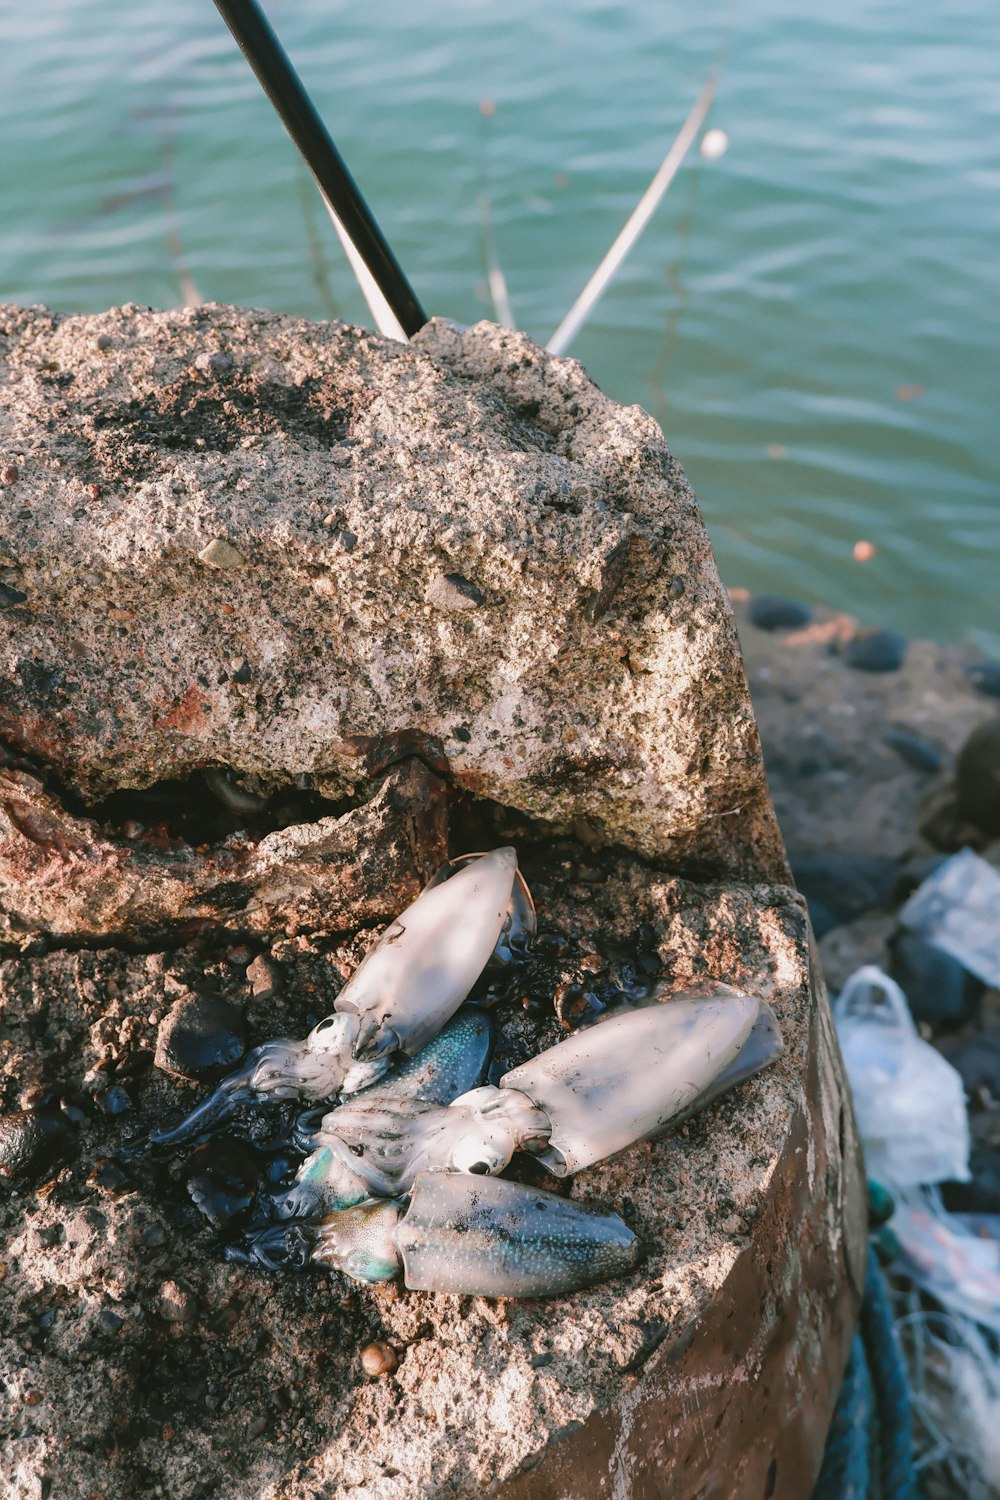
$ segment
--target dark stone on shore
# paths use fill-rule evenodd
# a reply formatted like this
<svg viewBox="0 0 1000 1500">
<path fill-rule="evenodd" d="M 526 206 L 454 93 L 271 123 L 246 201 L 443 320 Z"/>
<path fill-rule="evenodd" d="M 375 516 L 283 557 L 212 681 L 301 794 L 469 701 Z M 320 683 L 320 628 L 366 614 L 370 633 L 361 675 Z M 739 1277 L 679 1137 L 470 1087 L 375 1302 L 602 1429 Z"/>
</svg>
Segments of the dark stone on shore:
<svg viewBox="0 0 1000 1500">
<path fill-rule="evenodd" d="M 1000 834 L 1000 717 L 978 726 L 969 736 L 959 752 L 955 773 L 955 785 L 959 815 L 988 834 Z"/>
<path fill-rule="evenodd" d="M 976 691 L 986 696 L 1000 697 L 1000 662 L 982 662 L 974 664 L 967 669 L 968 676 Z"/>
<path fill-rule="evenodd" d="M 942 1184 L 941 1192 L 944 1205 L 950 1212 L 1000 1214 L 1000 1152 L 984 1144 L 974 1144 L 970 1154 L 971 1182 L 950 1182 Z"/>
<path fill-rule="evenodd" d="M 810 607 L 799 602 L 779 595 L 761 594 L 753 597 L 748 605 L 747 616 L 751 624 L 762 630 L 771 631 L 800 628 L 809 624 L 813 616 L 813 611 Z"/>
<path fill-rule="evenodd" d="M 954 1029 L 968 1022 L 974 1015 L 985 986 L 950 954 L 916 935 L 898 934 L 892 941 L 890 973 L 905 993 L 914 1019 L 936 1029 Z"/>
<path fill-rule="evenodd" d="M 966 845 L 978 850 L 988 841 L 981 830 L 959 811 L 957 795 L 954 785 L 948 782 L 938 782 L 932 784 L 917 810 L 919 832 L 927 841 L 938 849 L 954 852 Z"/>
<path fill-rule="evenodd" d="M 76 1151 L 76 1134 L 61 1115 L 45 1110 L 26 1110 L 0 1116 L 0 1178 L 15 1183 L 34 1181 L 53 1168 L 69 1159 Z"/>
<path fill-rule="evenodd" d="M 925 773 L 932 774 L 942 770 L 943 758 L 941 751 L 928 740 L 916 732 L 903 728 L 892 728 L 883 737 L 884 743 L 896 752 L 903 761 L 914 770 Z"/>
<path fill-rule="evenodd" d="M 242 1011 L 230 1002 L 215 996 L 204 994 L 184 997 L 175 1002 L 159 1027 L 155 1059 L 157 1067 L 178 1076 L 194 1080 L 209 1080 L 220 1077 L 233 1068 L 240 1061 L 246 1046 L 245 1020 Z"/>
<path fill-rule="evenodd" d="M 868 1200 L 869 1224 L 872 1229 L 880 1228 L 890 1221 L 895 1211 L 896 1205 L 894 1198 L 891 1192 L 884 1184 L 873 1179 L 868 1179 Z"/>
<path fill-rule="evenodd" d="M 891 908 L 898 867 L 897 861 L 882 856 L 814 855 L 797 857 L 789 855 L 797 887 L 806 898 L 814 931 L 817 938 L 872 909 L 887 909 Z"/>
<path fill-rule="evenodd" d="M 907 639 L 899 632 L 889 629 L 861 631 L 850 639 L 843 648 L 843 656 L 848 666 L 858 670 L 874 673 L 894 672 L 901 667 L 907 651 Z"/>
</svg>

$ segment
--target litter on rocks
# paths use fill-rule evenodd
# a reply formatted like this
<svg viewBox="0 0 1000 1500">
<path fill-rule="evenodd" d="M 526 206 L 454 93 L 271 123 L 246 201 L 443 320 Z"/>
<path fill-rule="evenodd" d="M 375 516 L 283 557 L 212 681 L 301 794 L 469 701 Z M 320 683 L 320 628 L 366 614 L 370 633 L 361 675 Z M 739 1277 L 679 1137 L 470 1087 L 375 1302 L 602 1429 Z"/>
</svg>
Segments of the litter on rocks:
<svg viewBox="0 0 1000 1500">
<path fill-rule="evenodd" d="M 948 1180 L 969 1181 L 970 1132 L 961 1075 L 936 1049 L 920 1038 L 901 987 L 878 967 L 871 965 L 859 969 L 849 980 L 833 1005 L 834 1016 L 851 1087 L 869 1175 L 895 1190 Z"/>
<path fill-rule="evenodd" d="M 938 1183 L 949 1180 L 969 1181 L 970 1132 L 962 1079 L 949 1062 L 918 1035 L 903 990 L 873 964 L 852 974 L 833 1007 L 870 1176 L 889 1187 L 896 1204 L 889 1225 L 879 1233 L 878 1245 L 892 1263 L 895 1325 L 906 1360 L 914 1418 L 914 1468 L 948 1478 L 949 1492 L 975 1500 L 991 1500 L 1000 1485 L 1000 1355 L 1000 1215 L 950 1214 L 942 1203 Z M 981 958 L 991 940 L 1000 960 L 1000 933 L 992 936 L 981 903 L 984 886 L 980 866 L 1000 885 L 991 868 L 966 849 L 934 874 L 916 893 L 918 919 L 931 912 L 929 927 L 919 929 L 941 945 L 941 924 L 950 922 L 951 952 L 969 966 L 970 945 Z M 945 870 L 944 890 L 976 893 L 965 908 L 928 891 Z M 962 946 L 957 934 L 976 934 Z M 928 1296 L 941 1310 L 928 1310 Z"/>
<path fill-rule="evenodd" d="M 1000 874 L 988 863 L 969 848 L 964 848 L 939 866 L 918 888 L 903 906 L 899 915 L 900 923 L 952 955 L 970 972 L 990 986 L 1000 986 Z"/>
</svg>

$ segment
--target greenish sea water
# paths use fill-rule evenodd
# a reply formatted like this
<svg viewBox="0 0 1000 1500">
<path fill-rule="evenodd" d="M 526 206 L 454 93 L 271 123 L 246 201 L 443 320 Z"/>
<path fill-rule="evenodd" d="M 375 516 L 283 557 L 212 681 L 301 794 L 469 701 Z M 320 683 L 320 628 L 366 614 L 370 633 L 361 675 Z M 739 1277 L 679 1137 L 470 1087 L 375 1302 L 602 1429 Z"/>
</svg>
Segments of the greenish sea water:
<svg viewBox="0 0 1000 1500">
<path fill-rule="evenodd" d="M 716 162 L 693 152 L 628 264 L 571 350 L 612 396 L 645 405 L 659 420 L 698 492 L 726 580 L 852 610 L 867 620 L 1000 653 L 1000 416 L 1000 7 L 995 0 L 843 0 L 837 7 L 764 0 L 719 5 L 637 0 L 628 3 L 422 0 L 274 0 L 268 11 L 427 308 L 469 323 L 489 313 L 477 199 L 489 187 L 498 247 L 519 326 L 544 342 L 567 309 L 642 191 L 719 55 L 719 90 L 709 123 L 728 132 L 730 149 Z M 188 275 L 203 298 L 365 321 L 364 307 L 294 152 L 209 0 L 114 4 L 109 0 L 0 0 L 0 299 L 90 311 L 126 301 L 177 306 Z M 852 546 L 862 538 L 876 547 L 870 562 L 856 562 Z"/>
</svg>

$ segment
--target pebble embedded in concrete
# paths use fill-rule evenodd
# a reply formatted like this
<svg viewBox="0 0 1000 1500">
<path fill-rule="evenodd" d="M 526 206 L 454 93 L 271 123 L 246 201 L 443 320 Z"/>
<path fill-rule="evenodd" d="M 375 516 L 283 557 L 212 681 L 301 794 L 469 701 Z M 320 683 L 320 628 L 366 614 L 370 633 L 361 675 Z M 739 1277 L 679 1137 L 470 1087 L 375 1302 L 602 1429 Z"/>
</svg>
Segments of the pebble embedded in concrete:
<svg viewBox="0 0 1000 1500">
<path fill-rule="evenodd" d="M 158 1067 L 177 1076 L 195 1080 L 207 1080 L 220 1077 L 238 1063 L 246 1047 L 246 1024 L 242 1011 L 226 999 L 205 994 L 180 997 L 159 1025 L 155 1058 Z"/>
<path fill-rule="evenodd" d="M 361 1350 L 360 1361 L 365 1374 L 374 1378 L 384 1377 L 395 1372 L 399 1363 L 395 1350 L 386 1341 L 374 1341 Z"/>
<path fill-rule="evenodd" d="M 204 351 L 196 356 L 195 367 L 200 372 L 217 376 L 227 373 L 232 370 L 234 363 L 233 356 L 224 351 Z"/>
<path fill-rule="evenodd" d="M 223 570 L 234 570 L 245 566 L 245 559 L 238 549 L 225 539 L 219 538 L 213 538 L 198 554 L 199 561 L 211 567 Z"/>
<path fill-rule="evenodd" d="M 198 1304 L 195 1295 L 183 1283 L 173 1279 L 167 1279 L 161 1286 L 159 1300 L 159 1311 L 162 1318 L 170 1324 L 193 1326 L 197 1319 Z"/>
<path fill-rule="evenodd" d="M 271 958 L 264 954 L 259 954 L 247 967 L 246 976 L 254 996 L 259 1002 L 271 999 L 278 991 L 280 983 L 280 974 L 277 966 Z"/>
<path fill-rule="evenodd" d="M 29 1183 L 68 1159 L 76 1150 L 76 1135 L 61 1115 L 45 1110 L 25 1110 L 0 1116 L 0 1177 L 14 1183 Z"/>
<path fill-rule="evenodd" d="M 436 576 L 429 585 L 425 594 L 426 601 L 437 608 L 447 612 L 463 611 L 478 608 L 484 601 L 484 596 L 476 585 L 458 573 L 451 573 Z"/>
</svg>

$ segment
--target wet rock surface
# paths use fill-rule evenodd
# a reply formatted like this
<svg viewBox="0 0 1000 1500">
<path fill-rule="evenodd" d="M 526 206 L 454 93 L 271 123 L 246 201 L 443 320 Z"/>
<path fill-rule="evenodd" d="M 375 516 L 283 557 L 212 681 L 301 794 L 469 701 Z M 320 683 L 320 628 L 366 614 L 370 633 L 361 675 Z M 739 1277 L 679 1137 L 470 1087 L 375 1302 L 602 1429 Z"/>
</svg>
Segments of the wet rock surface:
<svg viewBox="0 0 1000 1500">
<path fill-rule="evenodd" d="M 985 985 L 969 973 L 957 959 L 935 945 L 913 934 L 897 933 L 892 940 L 890 973 L 905 992 L 914 1018 L 942 1031 L 958 1027 L 974 1018 Z"/>
<path fill-rule="evenodd" d="M 807 899 L 816 936 L 821 938 L 828 931 L 872 909 L 888 909 L 892 906 L 898 866 L 892 859 L 872 855 L 821 854 L 797 855 L 793 872 L 797 887 Z"/>
<path fill-rule="evenodd" d="M 939 858 L 968 842 L 982 852 L 992 841 L 988 830 L 959 815 L 955 799 L 955 761 L 973 730 L 996 717 L 995 707 L 976 691 L 969 674 L 976 665 L 962 649 L 912 640 L 898 670 L 883 673 L 851 671 L 842 653 L 847 643 L 867 633 L 852 617 L 817 608 L 809 625 L 776 632 L 759 632 L 747 619 L 751 595 L 735 588 L 732 595 L 772 796 L 792 865 L 840 858 L 895 862 L 902 872 L 913 860 Z M 940 767 L 933 773 L 923 757 L 901 754 L 903 739 L 933 745 Z M 939 840 L 933 842 L 920 829 L 933 813 Z"/>
<path fill-rule="evenodd" d="M 848 666 L 860 671 L 875 673 L 892 672 L 899 670 L 905 658 L 908 643 L 905 637 L 897 631 L 883 629 L 859 631 L 844 644 L 843 655 Z"/>
<path fill-rule="evenodd" d="M 955 774 L 956 801 L 959 815 L 990 834 L 1000 835 L 1000 716 L 976 727 L 958 753 Z"/>
<path fill-rule="evenodd" d="M 161 314 L 132 307 L 85 319 L 7 308 L 0 322 L 0 445 L 20 471 L 16 487 L 3 491 L 2 586 L 12 593 L 0 633 L 0 734 L 39 758 L 84 803 L 220 767 L 257 794 L 298 782 L 329 799 L 368 798 L 372 781 L 405 754 L 416 754 L 456 786 L 515 808 L 562 831 L 698 867 L 779 875 L 783 870 L 730 613 L 693 495 L 651 417 L 605 399 L 574 360 L 553 360 L 522 336 L 484 324 L 465 332 L 437 319 L 408 347 L 350 328 L 216 306 Z"/>
<path fill-rule="evenodd" d="M 813 612 L 810 607 L 798 601 L 778 595 L 758 594 L 750 599 L 747 606 L 747 617 L 750 623 L 760 629 L 769 631 L 788 630 L 809 625 Z"/>
</svg>

